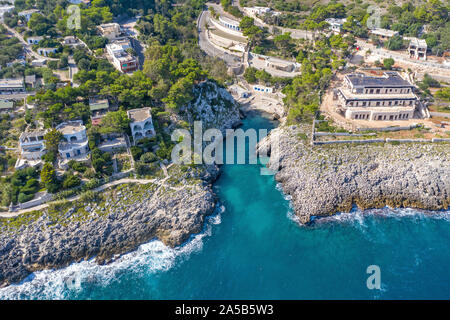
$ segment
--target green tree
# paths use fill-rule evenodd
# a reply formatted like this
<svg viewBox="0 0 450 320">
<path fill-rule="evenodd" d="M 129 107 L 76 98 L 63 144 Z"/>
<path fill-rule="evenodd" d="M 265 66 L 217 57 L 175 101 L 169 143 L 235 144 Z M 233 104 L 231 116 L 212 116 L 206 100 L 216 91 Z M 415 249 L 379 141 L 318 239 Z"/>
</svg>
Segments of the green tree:
<svg viewBox="0 0 450 320">
<path fill-rule="evenodd" d="M 46 162 L 43 166 L 42 170 L 41 171 L 41 181 L 50 193 L 54 193 L 58 188 L 58 181 L 56 175 L 55 169 L 54 169 L 53 165 L 48 162 Z"/>
<path fill-rule="evenodd" d="M 58 145 L 62 138 L 62 133 L 55 129 L 52 129 L 44 135 L 45 145 L 49 153 L 53 154 L 54 158 L 55 159 L 56 159 L 58 152 Z"/>
<path fill-rule="evenodd" d="M 99 132 L 103 134 L 112 133 L 119 133 L 126 132 L 129 126 L 130 120 L 128 117 L 126 111 L 121 110 L 114 112 L 109 112 L 102 118 L 100 127 Z"/>
<path fill-rule="evenodd" d="M 394 59 L 390 58 L 388 58 L 383 60 L 383 67 L 388 70 L 391 70 L 392 67 L 395 63 Z"/>
</svg>

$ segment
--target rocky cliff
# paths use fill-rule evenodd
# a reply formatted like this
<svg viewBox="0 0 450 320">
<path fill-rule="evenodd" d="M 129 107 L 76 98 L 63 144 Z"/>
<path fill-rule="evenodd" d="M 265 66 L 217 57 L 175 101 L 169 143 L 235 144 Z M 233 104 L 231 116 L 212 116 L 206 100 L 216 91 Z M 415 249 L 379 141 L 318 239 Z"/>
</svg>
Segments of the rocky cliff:
<svg viewBox="0 0 450 320">
<path fill-rule="evenodd" d="M 345 144 L 310 146 L 309 141 L 310 126 L 282 126 L 272 131 L 259 145 L 259 153 L 270 152 L 270 160 L 268 166 L 273 170 L 277 170 L 276 180 L 280 182 L 285 193 L 291 195 L 293 208 L 302 223 L 310 222 L 312 216 L 324 216 L 348 211 L 355 205 L 362 209 L 385 207 L 408 207 L 432 210 L 448 209 L 450 202 L 450 143 L 422 144 L 361 144 L 357 145 Z"/>
<path fill-rule="evenodd" d="M 213 81 L 205 81 L 195 87 L 194 92 L 196 99 L 188 105 L 186 107 L 187 119 L 189 123 L 193 123 L 195 121 L 202 121 L 203 127 L 204 129 L 215 128 L 224 132 L 226 129 L 234 127 L 240 123 L 239 105 L 228 91 Z"/>
<path fill-rule="evenodd" d="M 95 195 L 89 194 L 76 201 L 57 203 L 40 212 L 24 213 L 15 218 L 0 219 L 0 286 L 18 282 L 34 271 L 49 268 L 60 268 L 75 262 L 95 257 L 97 263 L 107 263 L 117 255 L 125 253 L 154 238 L 158 238 L 168 246 L 177 246 L 187 240 L 191 234 L 200 232 L 203 226 L 204 218 L 214 212 L 217 199 L 211 188 L 211 184 L 217 177 L 219 173 L 218 167 L 214 165 L 192 167 L 188 166 L 173 165 L 169 168 L 167 177 L 155 179 L 153 183 L 132 185 L 126 184 L 104 193 Z M 189 124 L 196 120 L 203 121 L 203 129 L 216 128 L 223 131 L 234 126 L 240 121 L 238 105 L 227 91 L 212 81 L 205 81 L 194 88 L 195 100 L 185 108 Z"/>
<path fill-rule="evenodd" d="M 0 224 L 0 286 L 18 282 L 34 271 L 50 268 L 60 268 L 75 262 L 94 257 L 99 264 L 111 262 L 114 257 L 132 250 L 154 238 L 158 238 L 169 246 L 177 246 L 187 240 L 191 234 L 200 232 L 203 226 L 204 218 L 214 212 L 217 199 L 210 187 L 210 182 L 217 177 L 218 171 L 204 175 L 206 171 L 185 167 L 174 167 L 168 170 L 172 177 L 166 181 L 144 184 L 126 184 L 120 185 L 107 192 L 82 198 L 73 202 L 59 202 L 40 212 L 25 213 L 15 218 L 1 219 Z"/>
</svg>

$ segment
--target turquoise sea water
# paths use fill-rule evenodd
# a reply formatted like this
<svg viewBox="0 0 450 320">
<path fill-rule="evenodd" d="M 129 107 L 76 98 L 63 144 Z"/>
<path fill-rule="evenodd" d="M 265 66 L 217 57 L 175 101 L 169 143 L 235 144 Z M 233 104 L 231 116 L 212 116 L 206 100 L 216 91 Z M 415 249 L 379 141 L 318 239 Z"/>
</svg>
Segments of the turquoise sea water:
<svg viewBox="0 0 450 320">
<path fill-rule="evenodd" d="M 262 176 L 258 165 L 225 165 L 215 188 L 221 200 L 221 206 L 216 214 L 209 218 L 202 233 L 195 236 L 180 248 L 169 249 L 156 240 L 143 245 L 136 251 L 125 255 L 110 265 L 98 266 L 92 261 L 75 264 L 61 270 L 38 272 L 21 284 L 0 289 L 0 298 L 53 299 L 407 299 L 450 299 L 450 275 L 448 268 L 450 261 L 450 211 L 430 214 L 409 209 L 392 210 L 387 208 L 363 213 L 357 210 L 350 213 L 319 220 L 311 227 L 299 226 L 294 219 L 288 202 L 278 188 L 273 176 Z M 369 290 L 366 285 L 368 265 L 379 265 L 381 272 L 381 290 Z M 254 117 L 245 120 L 244 128 L 270 128 L 274 125 L 264 117 Z"/>
</svg>

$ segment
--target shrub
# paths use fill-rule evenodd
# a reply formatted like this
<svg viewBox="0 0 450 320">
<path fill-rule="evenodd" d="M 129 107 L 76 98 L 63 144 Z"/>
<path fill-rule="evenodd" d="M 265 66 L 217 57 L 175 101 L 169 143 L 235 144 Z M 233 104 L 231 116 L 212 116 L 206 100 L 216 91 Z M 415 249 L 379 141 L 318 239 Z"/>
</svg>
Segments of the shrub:
<svg viewBox="0 0 450 320">
<path fill-rule="evenodd" d="M 65 189 L 69 189 L 80 185 L 81 181 L 82 180 L 78 177 L 74 175 L 70 174 L 67 174 L 63 181 L 63 188 Z"/>
<path fill-rule="evenodd" d="M 34 195 L 35 194 L 30 194 L 20 193 L 18 197 L 18 202 L 21 203 L 27 202 L 33 199 Z"/>
<path fill-rule="evenodd" d="M 140 160 L 141 161 L 145 163 L 150 163 L 156 161 L 157 161 L 157 157 L 154 153 L 150 152 L 148 152 L 141 155 Z"/>
<path fill-rule="evenodd" d="M 143 152 L 142 148 L 141 148 L 137 146 L 132 146 L 130 149 L 134 160 L 138 160 L 141 156 L 143 153 Z"/>
</svg>

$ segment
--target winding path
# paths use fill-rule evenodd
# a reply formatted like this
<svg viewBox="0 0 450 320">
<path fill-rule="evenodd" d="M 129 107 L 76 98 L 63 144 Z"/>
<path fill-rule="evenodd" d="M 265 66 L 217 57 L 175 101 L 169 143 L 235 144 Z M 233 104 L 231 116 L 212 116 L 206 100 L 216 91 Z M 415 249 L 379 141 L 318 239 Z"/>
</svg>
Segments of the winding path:
<svg viewBox="0 0 450 320">
<path fill-rule="evenodd" d="M 60 59 L 46 57 L 41 55 L 40 55 L 32 50 L 32 46 L 28 44 L 20 34 L 15 30 L 11 28 L 4 23 L 1 24 L 8 30 L 8 32 L 21 41 L 24 46 L 24 50 L 27 54 L 32 56 L 37 59 L 54 60 L 58 60 Z"/>
</svg>

